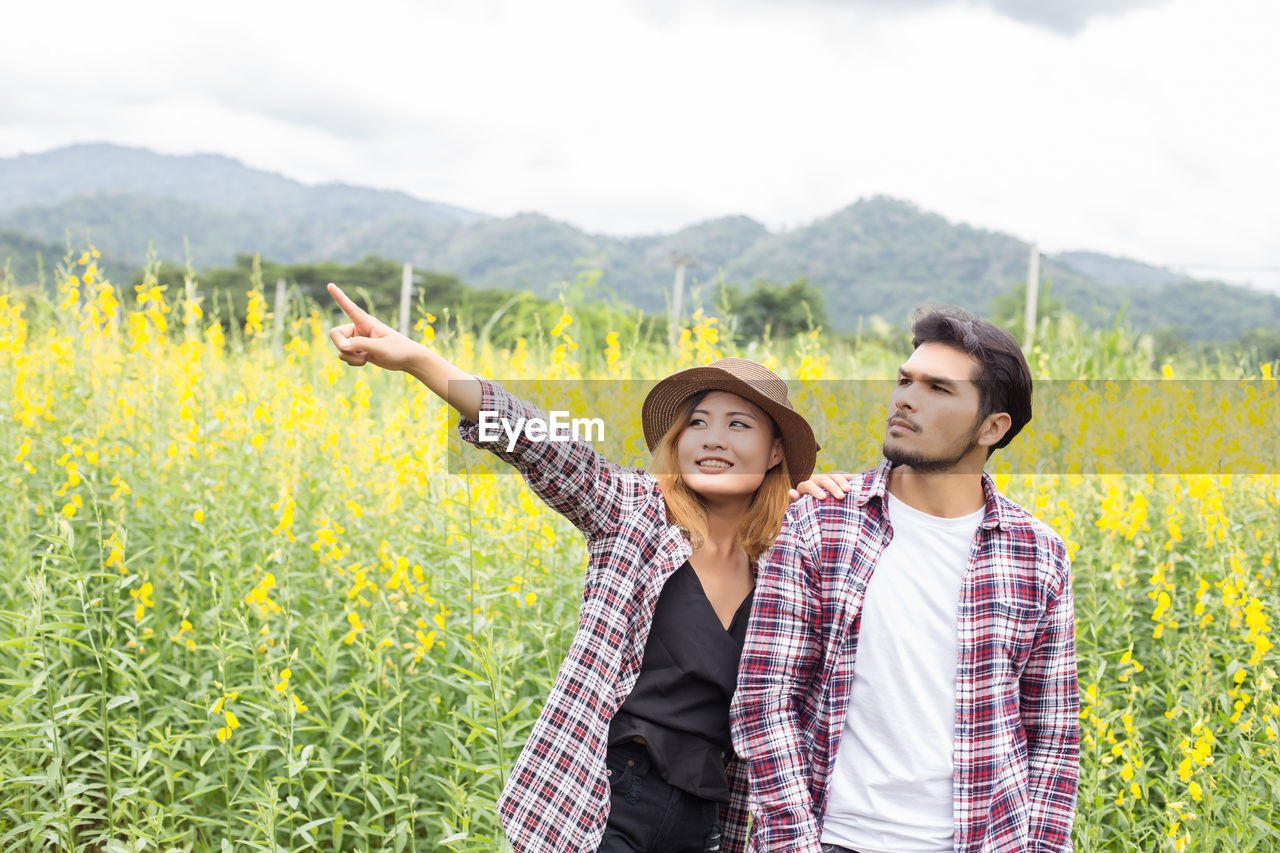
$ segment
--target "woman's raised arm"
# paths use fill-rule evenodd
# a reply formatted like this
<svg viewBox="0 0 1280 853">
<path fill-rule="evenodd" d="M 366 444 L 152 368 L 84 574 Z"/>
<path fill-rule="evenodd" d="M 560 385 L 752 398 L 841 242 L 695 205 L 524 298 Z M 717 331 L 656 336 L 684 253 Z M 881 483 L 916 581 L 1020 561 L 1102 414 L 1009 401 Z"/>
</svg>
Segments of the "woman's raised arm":
<svg viewBox="0 0 1280 853">
<path fill-rule="evenodd" d="M 590 539 L 598 538 L 644 501 L 646 490 L 643 471 L 610 463 L 586 441 L 533 441 L 521 430 L 513 446 L 508 448 L 506 435 L 499 440 L 482 439 L 477 426 L 482 410 L 509 423 L 523 423 L 532 418 L 546 418 L 545 413 L 490 381 L 470 375 L 425 346 L 418 344 L 360 309 L 332 282 L 327 288 L 352 322 L 330 329 L 330 336 L 344 362 L 355 367 L 369 364 L 411 374 L 462 414 L 459 430 L 464 440 L 482 447 L 518 469 L 530 487 L 547 505 L 567 518 Z"/>
</svg>

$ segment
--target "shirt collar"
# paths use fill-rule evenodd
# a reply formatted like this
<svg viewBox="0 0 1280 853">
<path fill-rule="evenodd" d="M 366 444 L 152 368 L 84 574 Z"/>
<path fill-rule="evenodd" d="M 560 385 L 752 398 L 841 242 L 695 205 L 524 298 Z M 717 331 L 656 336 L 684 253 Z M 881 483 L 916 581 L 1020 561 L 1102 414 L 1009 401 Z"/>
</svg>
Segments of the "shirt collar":
<svg viewBox="0 0 1280 853">
<path fill-rule="evenodd" d="M 997 489 L 990 473 L 984 470 L 982 480 L 985 503 L 985 515 L 979 527 L 989 530 L 996 528 L 1009 529 L 1010 521 L 1005 503 Z M 859 506 L 864 506 L 872 498 L 878 498 L 883 504 L 887 490 L 888 478 L 892 463 L 885 459 L 863 478 L 861 488 L 856 500 Z"/>
</svg>

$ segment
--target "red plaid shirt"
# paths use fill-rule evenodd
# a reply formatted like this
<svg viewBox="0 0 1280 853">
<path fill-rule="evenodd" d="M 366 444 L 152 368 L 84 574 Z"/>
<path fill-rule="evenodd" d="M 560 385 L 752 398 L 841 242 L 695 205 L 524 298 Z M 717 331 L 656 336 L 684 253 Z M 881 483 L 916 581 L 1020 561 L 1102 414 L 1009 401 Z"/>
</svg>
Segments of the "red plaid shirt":
<svg viewBox="0 0 1280 853">
<path fill-rule="evenodd" d="M 512 452 L 506 452 L 506 435 L 496 443 L 481 443 L 477 424 L 464 418 L 458 426 L 461 436 L 518 468 L 532 490 L 550 507 L 578 526 L 588 541 L 588 559 L 579 626 L 548 699 L 512 771 L 497 806 L 506 835 L 518 853 L 595 853 L 607 823 L 610 801 L 605 761 L 610 721 L 632 689 L 639 674 L 658 598 L 666 581 L 690 556 L 691 546 L 679 528 L 667 521 L 665 503 L 655 478 L 645 470 L 611 464 L 586 442 L 530 442 L 522 433 Z M 720 810 L 725 852 L 743 853 L 747 824 L 745 768 L 733 759 L 728 768 L 731 802 Z M 510 420 L 547 415 L 489 380 L 482 380 L 482 410 Z"/>
<path fill-rule="evenodd" d="M 1070 851 L 1079 762 L 1079 720 L 1070 562 L 1061 539 L 1036 518 L 997 492 L 990 475 L 983 475 L 986 511 L 972 546 L 960 593 L 954 747 L 954 852 L 961 853 Z M 751 766 L 752 851 L 817 853 L 828 791 L 854 673 L 862 600 L 875 565 L 892 534 L 883 505 L 890 465 L 886 462 L 861 476 L 844 500 L 804 498 L 790 507 L 781 532 L 758 576 L 753 610 L 731 713 L 735 749 Z"/>
</svg>

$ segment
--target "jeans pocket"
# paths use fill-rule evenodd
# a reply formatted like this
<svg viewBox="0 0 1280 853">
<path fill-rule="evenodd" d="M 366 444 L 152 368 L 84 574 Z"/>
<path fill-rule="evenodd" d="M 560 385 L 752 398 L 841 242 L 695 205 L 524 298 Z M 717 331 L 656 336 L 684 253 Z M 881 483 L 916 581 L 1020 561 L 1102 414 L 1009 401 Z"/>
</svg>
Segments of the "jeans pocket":
<svg viewBox="0 0 1280 853">
<path fill-rule="evenodd" d="M 637 794 L 638 774 L 644 755 L 644 746 L 631 741 L 609 747 L 606 758 L 606 772 L 612 795 L 634 799 Z"/>
<path fill-rule="evenodd" d="M 630 802 L 635 802 L 640 798 L 642 785 L 650 769 L 650 759 L 645 745 L 634 741 L 629 741 L 609 747 L 606 759 L 608 778 L 613 797 L 623 798 Z"/>
</svg>

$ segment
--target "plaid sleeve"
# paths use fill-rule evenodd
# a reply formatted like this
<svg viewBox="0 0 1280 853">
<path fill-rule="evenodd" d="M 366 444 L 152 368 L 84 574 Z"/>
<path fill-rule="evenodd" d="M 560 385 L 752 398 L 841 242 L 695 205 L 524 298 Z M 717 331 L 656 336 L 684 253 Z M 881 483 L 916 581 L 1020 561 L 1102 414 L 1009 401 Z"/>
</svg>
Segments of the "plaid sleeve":
<svg viewBox="0 0 1280 853">
<path fill-rule="evenodd" d="M 508 452 L 506 434 L 493 441 L 482 441 L 478 423 L 462 416 L 457 427 L 463 440 L 487 450 L 519 470 L 531 489 L 551 508 L 567 518 L 590 539 L 596 539 L 640 506 L 645 490 L 645 474 L 640 470 L 610 463 L 586 441 L 531 441 L 520 430 L 514 447 Z M 524 400 L 515 396 L 491 380 L 480 378 L 482 393 L 480 410 L 516 424 L 519 419 L 546 418 L 546 413 Z"/>
<path fill-rule="evenodd" d="M 1074 611 L 1069 559 L 1061 542 L 1055 538 L 1052 544 L 1054 566 L 1060 585 L 1050 598 L 1021 677 L 1020 688 L 1022 720 L 1027 739 L 1031 851 L 1068 851 L 1072 849 L 1071 832 L 1077 793 L 1079 766 L 1079 699 L 1074 637 Z"/>
<path fill-rule="evenodd" d="M 804 749 L 798 710 L 799 697 L 810 690 L 819 666 L 818 609 L 805 579 L 816 572 L 817 528 L 810 497 L 791 505 L 771 552 L 758 573 L 753 610 L 740 663 L 738 684 L 731 708 L 732 736 L 738 755 L 749 764 L 750 804 L 754 817 L 751 835 L 751 850 L 819 853 L 819 835 L 809 784 L 813 770 Z"/>
<path fill-rule="evenodd" d="M 722 830 L 722 844 L 724 853 L 745 853 L 749 818 L 748 805 L 748 764 L 742 759 L 735 757 L 730 760 L 726 769 L 729 784 L 730 802 L 721 808 L 720 823 Z"/>
</svg>

